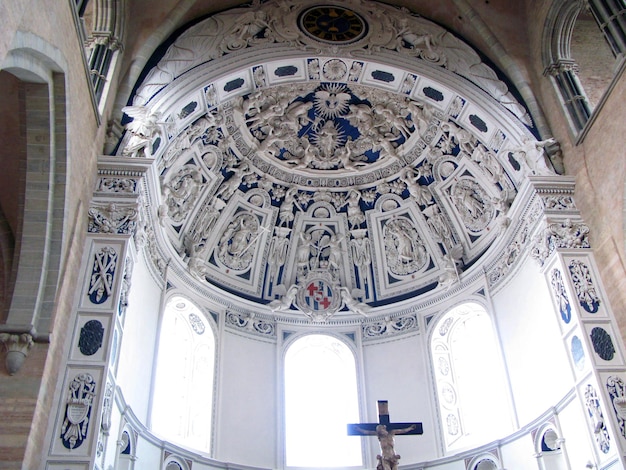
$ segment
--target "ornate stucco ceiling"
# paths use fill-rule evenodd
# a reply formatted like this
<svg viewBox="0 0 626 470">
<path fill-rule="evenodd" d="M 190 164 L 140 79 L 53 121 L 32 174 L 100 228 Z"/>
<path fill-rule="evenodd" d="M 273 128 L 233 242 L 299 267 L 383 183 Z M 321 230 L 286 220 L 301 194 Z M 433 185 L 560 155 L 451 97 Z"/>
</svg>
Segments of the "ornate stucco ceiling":
<svg viewBox="0 0 626 470">
<path fill-rule="evenodd" d="M 213 15 L 193 25 L 175 38 L 137 88 L 133 104 L 124 110 L 133 119 L 117 153 L 131 157 L 145 156 L 156 160 L 148 187 L 148 225 L 154 230 L 153 259 L 169 259 L 171 269 L 190 285 L 207 287 L 256 306 L 261 311 L 309 317 L 314 321 L 327 321 L 332 315 L 373 316 L 380 309 L 416 296 L 451 289 L 469 271 L 494 254 L 490 248 L 509 225 L 507 213 L 526 175 L 549 173 L 541 145 L 532 137 L 533 122 L 502 80 L 469 46 L 433 22 L 385 4 L 357 1 L 328 6 L 316 2 L 270 1 Z"/>
</svg>

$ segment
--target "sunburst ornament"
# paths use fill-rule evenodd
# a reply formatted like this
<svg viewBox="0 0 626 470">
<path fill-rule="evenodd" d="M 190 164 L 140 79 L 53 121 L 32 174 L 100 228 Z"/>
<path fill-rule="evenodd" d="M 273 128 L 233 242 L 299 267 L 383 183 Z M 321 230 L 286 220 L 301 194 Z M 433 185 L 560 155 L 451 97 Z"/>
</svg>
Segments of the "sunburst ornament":
<svg viewBox="0 0 626 470">
<path fill-rule="evenodd" d="M 332 84 L 327 84 L 323 85 L 321 90 L 317 91 L 314 96 L 314 106 L 319 116 L 325 119 L 333 119 L 345 114 L 348 110 L 351 97 L 345 85 L 336 83 Z"/>
</svg>

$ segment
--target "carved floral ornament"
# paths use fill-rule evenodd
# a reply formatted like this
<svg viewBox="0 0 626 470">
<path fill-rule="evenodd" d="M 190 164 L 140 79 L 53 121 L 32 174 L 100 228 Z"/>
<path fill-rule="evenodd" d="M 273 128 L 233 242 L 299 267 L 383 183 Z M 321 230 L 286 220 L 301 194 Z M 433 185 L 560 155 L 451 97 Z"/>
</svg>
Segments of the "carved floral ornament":
<svg viewBox="0 0 626 470">
<path fill-rule="evenodd" d="M 116 207 L 94 207 L 91 220 L 95 231 L 119 231 L 132 222 L 139 224 L 136 236 L 160 267 L 168 258 L 191 283 L 214 286 L 264 305 L 267 312 L 303 314 L 314 321 L 326 321 L 338 314 L 369 318 L 377 305 L 388 305 L 407 296 L 452 289 L 462 283 L 465 270 L 483 256 L 501 233 L 513 232 L 509 211 L 527 177 L 555 177 L 544 151 L 554 140 L 536 141 L 527 131 L 532 122 L 496 75 L 469 46 L 438 26 L 422 18 L 384 4 L 354 0 L 341 7 L 337 28 L 325 32 L 321 19 L 330 12 L 314 8 L 314 2 L 270 1 L 221 13 L 193 25 L 173 42 L 139 87 L 132 106 L 123 109 L 131 119 L 118 152 L 133 159 L 154 157 L 156 174 L 148 188 L 156 204 L 145 210 L 146 223 Z M 489 277 L 499 282 L 529 240 L 518 231 L 497 274 Z M 238 69 L 220 67 L 228 55 L 237 55 Z M 432 73 L 433 65 L 449 78 L 444 83 Z M 563 198 L 550 202 L 556 207 L 570 204 Z M 280 49 L 280 59 L 274 59 L 274 49 Z"/>
</svg>

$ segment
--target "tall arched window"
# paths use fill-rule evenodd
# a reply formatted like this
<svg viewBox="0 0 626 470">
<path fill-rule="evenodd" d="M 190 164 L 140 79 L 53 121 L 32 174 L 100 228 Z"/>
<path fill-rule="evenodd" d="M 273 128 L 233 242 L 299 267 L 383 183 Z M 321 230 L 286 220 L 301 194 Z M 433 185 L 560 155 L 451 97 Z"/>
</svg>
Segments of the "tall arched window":
<svg viewBox="0 0 626 470">
<path fill-rule="evenodd" d="M 183 297 L 175 296 L 168 301 L 164 311 L 158 350 L 152 409 L 152 430 L 161 437 L 188 447 L 209 452 L 211 434 L 213 385 L 215 354 L 215 337 L 205 317 L 193 303 Z"/>
<path fill-rule="evenodd" d="M 298 467 L 345 467 L 362 465 L 362 457 L 360 439 L 347 435 L 347 424 L 359 421 L 356 366 L 354 355 L 345 343 L 332 336 L 315 334 L 302 337 L 291 344 L 286 352 L 284 369 L 285 381 L 285 413 L 286 465 Z"/>
<path fill-rule="evenodd" d="M 440 415 L 445 443 L 448 450 L 477 446 L 488 442 L 510 432 L 512 423 L 509 411 L 509 399 L 503 367 L 491 320 L 484 308 L 478 304 L 468 303 L 455 308 L 442 317 L 434 327 L 431 340 L 431 351 L 436 382 Z"/>
</svg>

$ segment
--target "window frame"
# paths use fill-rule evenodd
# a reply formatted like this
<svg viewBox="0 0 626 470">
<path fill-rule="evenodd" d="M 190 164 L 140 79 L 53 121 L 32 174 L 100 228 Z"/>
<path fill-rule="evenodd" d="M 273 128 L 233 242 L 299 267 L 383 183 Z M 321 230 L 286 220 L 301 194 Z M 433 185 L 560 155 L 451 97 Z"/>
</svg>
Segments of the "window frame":
<svg viewBox="0 0 626 470">
<path fill-rule="evenodd" d="M 354 361 L 357 410 L 359 423 L 365 413 L 363 396 L 364 382 L 361 351 L 358 332 L 349 331 L 339 331 L 308 330 L 304 329 L 298 332 L 281 333 L 284 341 L 280 346 L 280 352 L 279 375 L 281 383 L 280 392 L 280 402 L 278 408 L 280 426 L 278 435 L 279 455 L 281 459 L 280 464 L 282 469 L 311 469 L 319 467 L 300 467 L 287 465 L 287 415 L 286 404 L 287 400 L 286 385 L 286 360 L 289 349 L 297 342 L 306 337 L 317 335 L 331 337 L 344 345 L 352 355 Z M 362 468 L 366 465 L 366 450 L 361 437 L 359 441 L 361 460 L 361 464 L 357 466 L 338 468 L 351 468 L 355 469 Z M 352 435 L 351 439 L 358 439 Z M 320 467 L 332 469 L 334 467 Z"/>
<path fill-rule="evenodd" d="M 219 349 L 217 327 L 209 312 L 202 308 L 201 304 L 191 299 L 186 295 L 180 292 L 172 292 L 163 299 L 156 338 L 153 368 L 152 383 L 150 393 L 148 424 L 150 431 L 179 446 L 186 447 L 181 439 L 170 435 L 166 436 L 154 430 L 154 419 L 153 415 L 155 411 L 155 397 L 157 385 L 158 364 L 161 353 L 161 342 L 164 322 L 168 307 L 178 298 L 191 305 L 189 313 L 195 313 L 201 315 L 205 327 L 204 334 L 209 334 L 211 339 L 208 341 L 213 348 L 212 357 L 210 385 L 211 397 L 208 404 L 210 417 L 209 418 L 210 423 L 206 448 L 197 448 L 189 445 L 190 450 L 198 451 L 212 455 L 214 451 L 216 414 L 215 407 L 217 397 L 215 393 L 218 375 L 218 353 Z M 196 343 L 191 354 L 193 355 L 200 345 Z M 191 332 L 193 335 L 193 327 L 189 324 Z M 179 316 L 183 313 L 173 312 Z M 207 341 L 202 342 L 205 346 Z M 190 380 L 190 384 L 194 381 Z"/>
<path fill-rule="evenodd" d="M 499 381 L 503 391 L 506 395 L 506 404 L 509 411 L 509 418 L 512 428 L 514 418 L 513 403 L 510 391 L 510 383 L 495 320 L 493 316 L 483 303 L 475 299 L 470 299 L 454 305 L 441 312 L 438 318 L 433 322 L 428 341 L 428 352 L 432 371 L 435 407 L 440 428 L 441 442 L 445 454 L 458 452 L 470 448 L 479 447 L 488 443 L 483 441 L 477 442 L 472 437 L 468 437 L 462 403 L 459 396 L 458 384 L 453 376 L 454 372 L 454 357 L 451 345 L 454 335 L 454 331 L 464 317 L 469 316 L 473 317 L 482 316 L 489 322 L 488 328 L 490 336 L 493 340 L 493 348 L 498 352 L 496 362 L 498 369 Z M 451 440 L 445 430 L 451 413 L 455 415 L 460 435 Z M 444 399 L 444 393 L 454 398 L 453 402 Z M 448 372 L 444 373 L 445 368 L 442 360 L 445 356 Z M 445 389 L 441 384 L 450 385 L 453 390 Z M 446 326 L 446 333 L 441 335 L 441 328 Z M 445 410 L 452 410 L 448 415 L 444 416 Z M 443 401 L 448 401 L 451 405 L 445 406 Z"/>
</svg>

